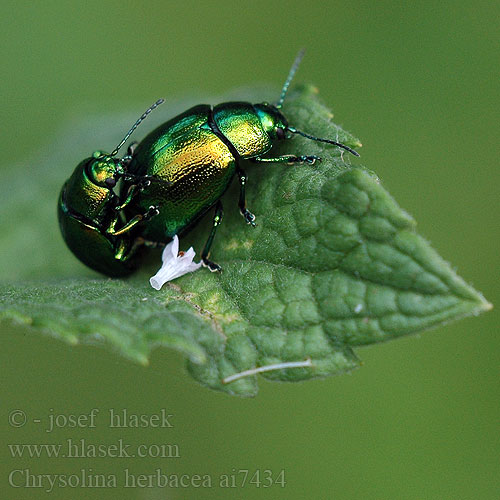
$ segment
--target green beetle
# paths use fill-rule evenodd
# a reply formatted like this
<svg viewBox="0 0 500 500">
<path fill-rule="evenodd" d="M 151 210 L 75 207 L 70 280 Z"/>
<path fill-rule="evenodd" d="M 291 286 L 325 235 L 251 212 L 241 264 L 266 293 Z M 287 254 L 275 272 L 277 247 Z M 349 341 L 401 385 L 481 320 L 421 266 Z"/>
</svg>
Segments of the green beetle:
<svg viewBox="0 0 500 500">
<path fill-rule="evenodd" d="M 138 251 L 141 246 L 161 246 L 192 226 L 208 210 L 215 205 L 213 226 L 201 255 L 203 264 L 213 271 L 219 271 L 220 267 L 208 259 L 210 248 L 223 215 L 220 199 L 237 173 L 240 185 L 239 208 L 247 223 L 255 226 L 255 216 L 246 208 L 245 197 L 246 175 L 240 163 L 244 159 L 262 163 L 312 163 L 322 160 L 314 155 L 304 156 L 285 155 L 272 158 L 262 158 L 276 142 L 298 134 L 313 140 L 336 145 L 358 156 L 354 150 L 338 142 L 309 135 L 290 126 L 281 110 L 288 88 L 302 56 L 301 51 L 291 69 L 276 106 L 265 103 L 255 105 L 244 102 L 225 103 L 214 107 L 207 105 L 196 106 L 165 123 L 149 134 L 139 145 L 133 143 L 124 159 L 115 158 L 118 152 L 144 118 L 164 100 L 159 100 L 140 117 L 111 154 L 99 152 L 81 162 L 61 190 L 58 205 L 58 216 L 62 235 L 68 246 L 81 261 L 93 269 L 110 276 L 123 276 L 132 272 L 139 264 Z"/>
<path fill-rule="evenodd" d="M 255 226 L 255 216 L 246 208 L 245 197 L 246 175 L 240 160 L 250 160 L 257 163 L 313 163 L 322 159 L 313 155 L 301 156 L 287 155 L 270 158 L 263 157 L 277 141 L 285 140 L 295 134 L 299 134 L 310 139 L 335 145 L 359 156 L 354 150 L 338 142 L 309 135 L 290 126 L 281 110 L 288 88 L 304 53 L 300 52 L 294 63 L 283 88 L 277 105 L 236 102 L 225 103 L 212 107 L 208 105 L 198 105 L 158 127 L 139 143 L 134 151 L 128 170 L 138 177 L 144 176 L 156 180 L 140 191 L 124 212 L 131 214 L 142 212 L 151 206 L 158 207 L 159 214 L 139 226 L 140 235 L 147 240 L 165 243 L 189 228 L 214 205 L 215 211 L 212 229 L 201 255 L 203 264 L 213 271 L 219 271 L 221 267 L 208 259 L 211 245 L 217 228 L 223 217 L 222 205 L 220 199 L 230 184 L 234 176 L 238 175 L 240 186 L 239 209 L 248 224 Z"/>
<path fill-rule="evenodd" d="M 124 276 L 131 273 L 137 266 L 137 249 L 146 242 L 140 236 L 133 234 L 131 230 L 139 223 L 149 219 L 159 212 L 153 206 L 125 220 L 123 210 L 139 192 L 150 182 L 147 177 L 135 178 L 134 184 L 130 184 L 131 176 L 125 172 L 131 159 L 131 148 L 128 155 L 121 159 L 115 157 L 120 149 L 137 127 L 153 109 L 163 102 L 162 98 L 148 109 L 136 122 L 112 153 L 108 154 L 98 151 L 78 165 L 60 192 L 57 209 L 60 229 L 65 242 L 74 254 L 85 264 L 95 270 L 111 276 Z M 122 178 L 124 182 L 116 185 Z M 116 188 L 119 194 L 114 193 Z"/>
</svg>

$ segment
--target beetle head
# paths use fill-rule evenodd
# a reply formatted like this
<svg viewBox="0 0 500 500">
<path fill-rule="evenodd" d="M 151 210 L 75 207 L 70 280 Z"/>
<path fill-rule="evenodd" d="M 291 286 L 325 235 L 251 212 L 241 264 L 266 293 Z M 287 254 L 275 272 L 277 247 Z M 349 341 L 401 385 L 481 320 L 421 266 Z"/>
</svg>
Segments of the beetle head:
<svg viewBox="0 0 500 500">
<path fill-rule="evenodd" d="M 287 138 L 286 131 L 288 126 L 288 122 L 282 113 L 274 106 L 267 103 L 263 103 L 254 105 L 255 110 L 256 110 L 263 128 L 272 140 L 282 140 Z"/>
<path fill-rule="evenodd" d="M 124 161 L 126 157 L 122 160 L 115 158 L 121 148 L 144 119 L 155 109 L 165 101 L 163 99 L 159 99 L 144 112 L 127 133 L 115 149 L 109 154 L 97 150 L 88 160 L 84 160 L 85 167 L 85 172 L 89 180 L 94 184 L 100 187 L 104 187 L 112 190 L 121 176 L 125 175 Z"/>
<path fill-rule="evenodd" d="M 125 174 L 120 160 L 110 155 L 104 153 L 100 151 L 96 151 L 86 164 L 85 171 L 90 181 L 98 186 L 113 189 L 121 175 Z"/>
</svg>

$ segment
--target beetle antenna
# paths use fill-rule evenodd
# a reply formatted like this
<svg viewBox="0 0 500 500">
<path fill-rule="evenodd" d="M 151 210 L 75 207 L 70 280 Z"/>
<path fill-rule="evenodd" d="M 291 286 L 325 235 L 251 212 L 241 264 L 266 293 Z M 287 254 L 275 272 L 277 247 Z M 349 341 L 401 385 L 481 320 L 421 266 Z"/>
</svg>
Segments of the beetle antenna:
<svg viewBox="0 0 500 500">
<path fill-rule="evenodd" d="M 130 137 L 143 120 L 157 107 L 165 101 L 161 98 L 148 108 L 135 123 L 127 133 L 119 144 L 113 151 L 110 155 L 112 157 L 116 155 L 120 149 Z"/>
<path fill-rule="evenodd" d="M 349 152 L 355 156 L 360 157 L 359 153 L 347 146 L 343 144 L 329 139 L 319 138 L 308 134 L 298 130 L 292 127 L 287 127 L 287 130 L 294 134 L 298 134 L 302 136 L 315 141 L 327 143 L 335 145 Z"/>
<path fill-rule="evenodd" d="M 291 68 L 287 78 L 282 88 L 280 98 L 275 108 L 280 109 L 282 106 L 288 90 L 290 84 L 294 76 L 305 53 L 305 49 L 301 49 L 296 57 L 294 62 Z"/>
</svg>

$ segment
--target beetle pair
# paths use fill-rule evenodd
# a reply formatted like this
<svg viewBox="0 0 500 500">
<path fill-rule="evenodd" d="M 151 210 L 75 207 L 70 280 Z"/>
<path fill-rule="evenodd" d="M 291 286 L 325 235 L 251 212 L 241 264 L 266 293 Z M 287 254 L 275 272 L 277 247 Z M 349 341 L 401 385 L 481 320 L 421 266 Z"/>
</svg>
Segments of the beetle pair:
<svg viewBox="0 0 500 500">
<path fill-rule="evenodd" d="M 138 126 L 163 100 L 157 101 L 139 118 L 117 147 L 109 154 L 98 151 L 80 163 L 61 190 L 58 205 L 58 216 L 62 235 L 68 246 L 81 261 L 93 269 L 110 276 L 123 276 L 132 272 L 139 264 L 139 247 L 164 245 L 177 235 L 188 229 L 211 208 L 215 207 L 213 226 L 201 255 L 203 264 L 213 272 L 221 268 L 208 258 L 216 230 L 223 217 L 221 198 L 236 174 L 240 185 L 239 209 L 248 224 L 255 226 L 255 217 L 245 206 L 246 175 L 240 160 L 250 160 L 256 163 L 313 163 L 322 159 L 312 155 L 286 155 L 268 158 L 263 157 L 276 142 L 288 139 L 295 133 L 315 141 L 325 142 L 342 148 L 357 156 L 354 150 L 338 142 L 309 135 L 289 125 L 281 110 L 288 88 L 304 52 L 300 52 L 294 62 L 276 105 L 239 102 L 224 103 L 216 106 L 198 105 L 158 127 L 139 143 L 130 146 L 127 155 L 120 159 L 115 156 Z"/>
</svg>

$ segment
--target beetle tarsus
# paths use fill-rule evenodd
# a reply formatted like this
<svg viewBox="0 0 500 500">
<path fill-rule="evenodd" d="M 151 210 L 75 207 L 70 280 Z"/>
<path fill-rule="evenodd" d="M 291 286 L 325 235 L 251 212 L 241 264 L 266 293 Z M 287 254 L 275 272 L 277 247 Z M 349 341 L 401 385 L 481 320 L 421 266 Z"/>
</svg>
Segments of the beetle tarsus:
<svg viewBox="0 0 500 500">
<path fill-rule="evenodd" d="M 245 195 L 247 178 L 245 171 L 240 167 L 236 170 L 239 178 L 240 187 L 239 206 L 241 215 L 244 217 L 246 222 L 256 228 L 255 219 L 255 215 L 250 212 L 246 207 L 246 193 Z"/>
<path fill-rule="evenodd" d="M 213 221 L 213 225 L 211 231 L 204 248 L 201 254 L 202 264 L 206 267 L 208 267 L 211 272 L 221 271 L 221 267 L 208 259 L 209 254 L 210 250 L 217 228 L 220 224 L 222 220 L 223 216 L 223 209 L 222 204 L 220 200 L 218 200 L 215 207 L 215 211 Z"/>
<path fill-rule="evenodd" d="M 158 207 L 156 206 L 150 206 L 147 212 L 144 214 L 143 219 L 143 220 L 147 220 L 159 214 L 160 212 Z"/>
<path fill-rule="evenodd" d="M 313 165 L 316 161 L 320 162 L 323 160 L 319 157 L 314 155 L 302 155 L 300 156 L 291 156 L 289 159 L 289 163 L 292 164 L 297 163 L 302 164 L 306 163 L 310 165 Z"/>
<path fill-rule="evenodd" d="M 147 179 L 146 179 L 139 181 L 139 189 L 142 191 L 146 188 L 150 186 L 151 184 L 151 180 Z"/>
<path fill-rule="evenodd" d="M 305 156 L 304 159 L 305 162 L 311 164 L 311 165 L 315 163 L 317 161 L 319 164 L 322 160 L 322 158 L 314 155 L 310 155 L 312 156 Z"/>
<path fill-rule="evenodd" d="M 206 267 L 212 272 L 222 272 L 222 267 L 217 264 L 205 258 L 202 260 L 202 264 L 205 268 Z"/>
<path fill-rule="evenodd" d="M 255 219 L 256 219 L 255 215 L 249 211 L 245 208 L 246 209 L 241 210 L 241 214 L 244 218 L 247 223 L 248 224 L 254 226 L 252 227 L 256 227 Z"/>
<path fill-rule="evenodd" d="M 136 149 L 138 145 L 138 143 L 139 142 L 135 141 L 129 144 L 127 151 L 127 155 L 131 157 L 133 156 Z"/>
<path fill-rule="evenodd" d="M 121 161 L 122 165 L 126 167 L 130 164 L 133 158 L 134 152 L 138 145 L 138 141 L 133 141 L 128 147 L 127 151 L 127 155 L 124 156 Z"/>
</svg>

